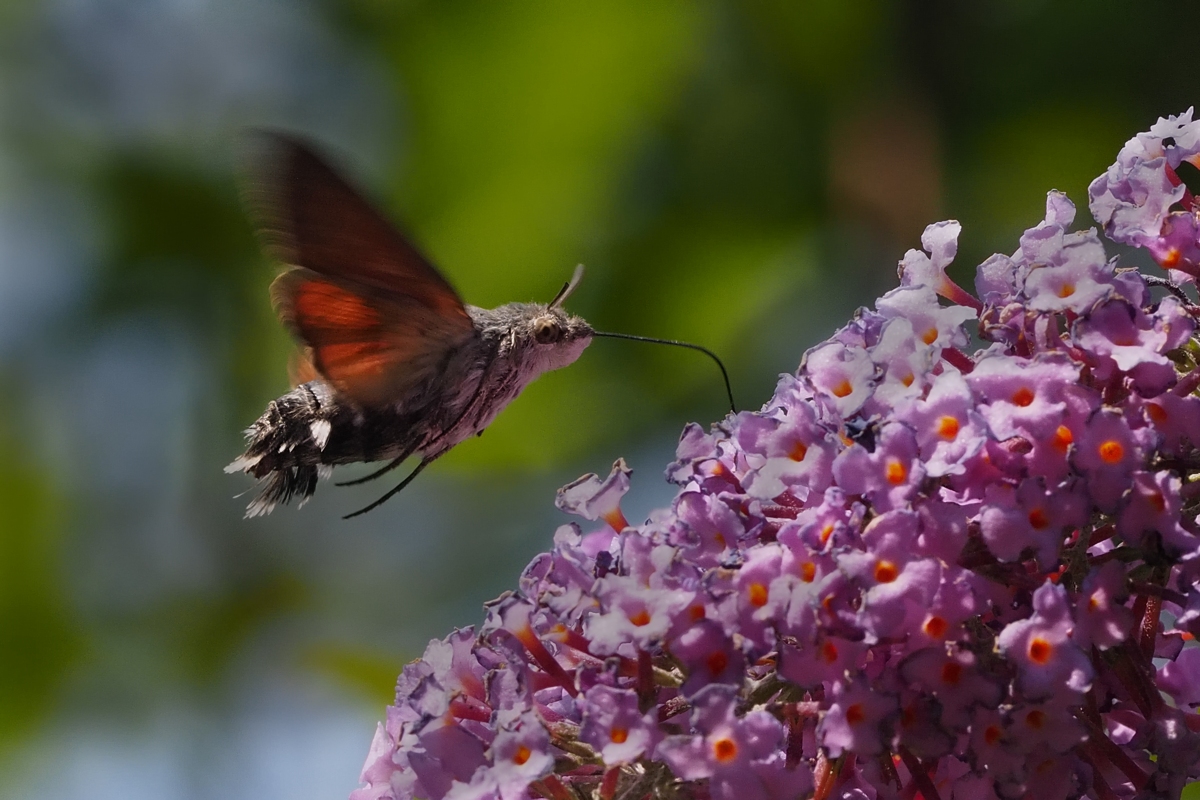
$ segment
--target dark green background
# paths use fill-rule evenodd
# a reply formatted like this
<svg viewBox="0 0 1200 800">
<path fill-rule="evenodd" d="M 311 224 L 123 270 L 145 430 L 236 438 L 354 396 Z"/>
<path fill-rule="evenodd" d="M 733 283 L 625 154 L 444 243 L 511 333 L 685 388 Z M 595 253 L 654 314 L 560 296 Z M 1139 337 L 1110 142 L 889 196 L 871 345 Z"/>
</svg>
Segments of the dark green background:
<svg viewBox="0 0 1200 800">
<path fill-rule="evenodd" d="M 264 0 L 6 0 L 0 17 L 0 797 L 337 798 L 351 789 L 397 670 L 432 637 L 480 620 L 479 604 L 507 588 L 564 519 L 552 506 L 554 488 L 625 456 L 637 472 L 625 512 L 635 520 L 671 497 L 660 476 L 683 424 L 720 417 L 724 396 L 713 366 L 692 352 L 597 341 L 577 364 L 534 385 L 481 438 L 464 444 L 396 499 L 361 520 L 339 521 L 387 487 L 323 488 L 307 508 L 243 522 L 245 480 L 220 471 L 240 450 L 240 432 L 285 385 L 288 344 L 266 300 L 273 267 L 261 258 L 238 202 L 235 167 L 245 126 L 284 126 L 324 141 L 371 194 L 405 224 L 471 304 L 550 298 L 579 261 L 589 273 L 569 306 L 602 329 L 689 339 L 722 353 L 743 407 L 765 402 L 778 373 L 794 369 L 804 351 L 895 281 L 894 265 L 929 222 L 955 217 L 964 223 L 959 277 L 1042 218 L 1046 190 L 1067 190 L 1088 222 L 1084 189 L 1132 134 L 1196 101 L 1195 4 L 1015 0 L 751 2 L 268 2 Z"/>
</svg>

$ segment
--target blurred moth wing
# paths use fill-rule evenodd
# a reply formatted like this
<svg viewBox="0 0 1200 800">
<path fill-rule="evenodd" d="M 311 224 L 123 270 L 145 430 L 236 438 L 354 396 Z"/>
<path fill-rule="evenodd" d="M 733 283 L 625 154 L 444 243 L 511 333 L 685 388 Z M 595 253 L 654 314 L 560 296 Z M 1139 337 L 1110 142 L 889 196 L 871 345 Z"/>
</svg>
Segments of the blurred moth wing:
<svg viewBox="0 0 1200 800">
<path fill-rule="evenodd" d="M 271 297 L 281 321 L 306 348 L 306 356 L 316 373 L 352 401 L 370 407 L 401 401 L 415 390 L 433 380 L 450 355 L 477 335 L 473 323 L 457 293 L 417 249 L 319 157 L 298 140 L 276 134 L 264 134 L 269 146 L 263 169 L 248 187 L 249 203 L 270 254 L 289 267 L 272 284 Z"/>
</svg>

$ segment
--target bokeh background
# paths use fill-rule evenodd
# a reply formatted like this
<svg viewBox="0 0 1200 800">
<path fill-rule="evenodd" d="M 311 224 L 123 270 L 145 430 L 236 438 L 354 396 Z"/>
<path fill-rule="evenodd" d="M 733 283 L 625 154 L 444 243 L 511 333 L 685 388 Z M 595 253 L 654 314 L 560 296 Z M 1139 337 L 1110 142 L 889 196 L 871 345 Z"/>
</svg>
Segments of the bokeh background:
<svg viewBox="0 0 1200 800">
<path fill-rule="evenodd" d="M 575 366 L 537 382 L 479 439 L 463 444 L 388 505 L 350 523 L 339 520 L 387 487 L 322 488 L 308 507 L 244 522 L 246 479 L 220 471 L 241 450 L 241 432 L 286 385 L 287 342 L 265 294 L 272 274 L 239 207 L 236 162 L 247 126 L 279 126 L 316 138 L 415 236 L 469 302 L 483 306 L 551 297 L 579 261 L 590 268 L 570 307 L 604 329 L 693 340 L 724 355 L 741 405 L 756 408 L 805 350 L 895 281 L 895 263 L 928 223 L 953 216 L 965 224 L 959 263 L 967 270 L 1041 218 L 1047 189 L 1064 189 L 1083 207 L 1087 182 L 1107 166 L 1127 137 L 1198 99 L 1192 54 L 1172 44 L 1200 28 L 1196 4 L 1089 0 L 819 0 L 532 2 L 381 0 L 3 0 L 0 4 L 0 798 L 340 798 L 351 790 L 399 668 L 433 637 L 482 619 L 480 603 L 504 591 L 565 518 L 552 507 L 555 488 L 624 456 L 636 471 L 626 513 L 637 518 L 671 497 L 660 476 L 683 424 L 722 416 L 724 395 L 713 365 L 690 352 L 598 340 Z"/>
</svg>

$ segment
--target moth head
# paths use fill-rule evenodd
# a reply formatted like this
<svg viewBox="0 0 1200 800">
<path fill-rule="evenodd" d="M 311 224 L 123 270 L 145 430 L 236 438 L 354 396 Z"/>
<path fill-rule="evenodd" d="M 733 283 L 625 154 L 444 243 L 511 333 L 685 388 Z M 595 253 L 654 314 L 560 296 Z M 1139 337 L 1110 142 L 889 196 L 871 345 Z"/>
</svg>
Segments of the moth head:
<svg viewBox="0 0 1200 800">
<path fill-rule="evenodd" d="M 535 351 L 539 370 L 544 371 L 564 367 L 575 361 L 590 342 L 593 332 L 591 326 L 580 317 L 567 313 L 561 306 L 578 285 L 583 275 L 583 265 L 578 265 L 571 278 L 562 288 L 549 304 L 533 306 L 527 320 L 526 334 Z"/>
<path fill-rule="evenodd" d="M 548 369 L 556 369 L 573 362 L 590 342 L 593 334 L 591 326 L 582 318 L 568 313 L 560 308 L 550 306 L 540 307 L 528 318 L 526 334 Z"/>
</svg>

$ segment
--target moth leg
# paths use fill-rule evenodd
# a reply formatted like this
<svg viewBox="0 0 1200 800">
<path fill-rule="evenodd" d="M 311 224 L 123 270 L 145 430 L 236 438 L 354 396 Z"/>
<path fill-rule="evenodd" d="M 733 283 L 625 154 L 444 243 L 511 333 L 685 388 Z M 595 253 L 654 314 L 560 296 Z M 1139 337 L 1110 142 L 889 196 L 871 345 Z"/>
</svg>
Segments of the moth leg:
<svg viewBox="0 0 1200 800">
<path fill-rule="evenodd" d="M 487 377 L 494 362 L 498 350 L 494 349 L 485 367 L 479 383 L 471 399 L 454 421 L 431 440 L 422 444 L 426 450 L 438 443 L 457 427 L 476 404 L 482 396 Z M 449 448 L 443 448 L 431 455 L 424 455 L 421 462 L 402 482 L 369 505 L 342 518 L 345 520 L 358 516 L 376 508 L 404 488 L 422 471 Z M 383 468 L 363 478 L 337 485 L 351 485 L 368 481 L 381 476 L 395 467 L 413 451 L 409 450 Z"/>
<path fill-rule="evenodd" d="M 383 467 L 365 476 L 347 481 L 334 483 L 340 487 L 357 485 L 371 481 L 376 479 L 396 468 L 414 452 L 415 448 L 410 448 L 402 453 Z"/>
<path fill-rule="evenodd" d="M 402 481 L 396 486 L 376 500 L 363 508 L 344 516 L 344 520 L 359 516 L 379 506 L 406 487 L 411 481 L 441 454 L 424 457 L 414 470 Z"/>
</svg>

